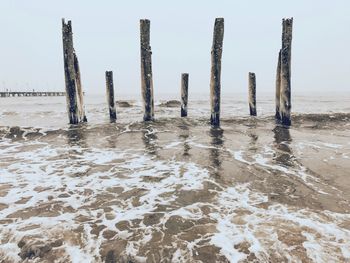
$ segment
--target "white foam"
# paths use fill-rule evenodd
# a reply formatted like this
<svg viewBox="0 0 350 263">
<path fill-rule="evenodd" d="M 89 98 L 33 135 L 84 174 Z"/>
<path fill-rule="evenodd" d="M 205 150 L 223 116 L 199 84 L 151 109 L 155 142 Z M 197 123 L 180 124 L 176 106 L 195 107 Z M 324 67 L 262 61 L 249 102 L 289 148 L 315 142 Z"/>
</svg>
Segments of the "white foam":
<svg viewBox="0 0 350 263">
<path fill-rule="evenodd" d="M 285 231 L 290 227 L 306 229 L 301 234 L 308 239 L 301 244 L 307 249 L 307 256 L 316 262 L 331 261 L 337 258 L 339 259 L 338 250 L 340 246 L 343 258 L 350 260 L 348 252 L 349 251 L 350 231 L 342 228 L 333 222 L 341 221 L 350 219 L 350 215 L 337 214 L 325 211 L 326 216 L 333 218 L 330 222 L 326 221 L 316 213 L 307 209 L 299 210 L 280 205 L 272 205 L 265 209 L 257 205 L 267 201 L 267 197 L 258 193 L 252 193 L 246 185 L 237 185 L 239 186 L 229 188 L 218 196 L 217 201 L 221 208 L 220 213 L 214 213 L 210 216 L 218 220 L 217 228 L 218 232 L 212 237 L 211 242 L 215 245 L 221 248 L 222 253 L 233 262 L 245 259 L 247 255 L 234 250 L 234 246 L 247 241 L 249 245 L 249 251 L 255 254 L 258 258 L 263 259 L 270 254 L 273 247 L 284 246 L 288 250 L 288 246 L 282 244 L 275 234 L 278 229 Z M 231 223 L 238 215 L 247 223 L 236 225 Z M 248 212 L 240 216 L 235 213 L 235 209 L 241 210 L 243 209 Z M 293 257 L 286 250 L 283 255 L 289 257 L 294 261 Z M 314 233 L 317 233 L 318 239 L 314 238 Z M 337 241 L 342 240 L 342 245 Z"/>
<path fill-rule="evenodd" d="M 134 207 L 128 199 L 120 206 L 110 205 L 116 215 L 116 219 L 108 220 L 104 217 L 100 218 L 109 229 L 116 230 L 115 224 L 122 220 L 132 220 L 138 218 L 142 219 L 145 214 L 154 210 L 156 204 L 167 204 L 175 200 L 176 196 L 161 197 L 162 194 L 171 193 L 181 186 L 185 190 L 203 189 L 203 183 L 208 176 L 208 172 L 192 163 L 153 160 L 148 156 L 124 152 L 93 149 L 83 151 L 78 147 L 50 149 L 50 145 L 45 146 L 28 152 L 18 152 L 16 148 L 5 153 L 10 156 L 16 156 L 18 161 L 5 168 L 1 168 L 2 177 L 0 182 L 13 185 L 7 195 L 0 198 L 0 202 L 10 206 L 0 212 L 0 219 L 4 219 L 9 215 L 19 210 L 35 207 L 43 203 L 47 203 L 50 196 L 56 201 L 63 202 L 64 206 L 70 205 L 77 213 L 64 213 L 55 217 L 33 216 L 29 218 L 6 225 L 0 232 L 13 229 L 12 233 L 13 237 L 11 246 L 16 248 L 16 244 L 24 234 L 41 234 L 45 232 L 62 232 L 58 229 L 68 229 L 77 227 L 79 223 L 74 220 L 79 214 L 97 218 L 99 212 L 104 210 L 87 210 L 80 207 L 88 206 L 94 202 L 97 194 L 105 192 L 107 188 L 114 186 L 122 187 L 124 192 L 138 188 L 145 188 L 145 193 L 140 198 L 140 206 Z M 78 247 L 73 244 L 66 244 L 65 249 L 73 262 L 93 262 L 95 258 L 99 256 L 99 248 L 103 238 L 96 239 L 89 234 L 90 230 L 84 226 L 84 247 Z M 103 172 L 90 173 L 89 170 L 96 165 L 104 165 L 112 163 L 113 169 Z M 151 236 L 145 232 L 144 236 L 138 242 L 130 243 L 129 252 L 133 251 L 131 246 L 140 247 L 143 242 L 148 242 Z M 41 227 L 26 231 L 17 234 L 18 229 L 38 223 Z M 75 151 L 74 158 L 64 159 L 51 157 L 63 156 L 67 151 Z M 144 176 L 162 178 L 159 182 L 144 181 Z M 25 204 L 14 204 L 24 197 L 32 197 Z M 191 215 L 190 210 L 178 210 L 178 214 L 186 214 Z M 86 189 L 93 192 L 87 196 L 82 195 Z M 62 193 L 70 193 L 69 197 L 57 197 Z M 34 189 L 39 185 L 44 191 L 39 192 Z M 4 251 L 5 246 L 1 243 L 0 252 Z M 118 177 L 118 173 L 123 173 L 122 177 Z M 116 164 L 112 162 L 120 160 Z"/>
<path fill-rule="evenodd" d="M 302 234 L 307 240 L 301 244 L 306 249 L 308 258 L 316 261 L 324 258 L 332 260 L 341 259 L 350 260 L 350 232 L 340 225 L 350 220 L 350 216 L 327 211 L 315 211 L 271 203 L 265 209 L 261 205 L 270 201 L 266 195 L 250 190 L 250 184 L 231 184 L 227 187 L 211 178 L 208 170 L 194 163 L 157 159 L 152 156 L 132 150 L 126 151 L 91 148 L 87 149 L 76 146 L 53 147 L 48 144 L 41 144 L 29 151 L 21 151 L 21 144 L 8 145 L 4 140 L 1 153 L 3 158 L 14 158 L 13 164 L 0 166 L 0 184 L 12 185 L 8 193 L 0 198 L 0 202 L 9 206 L 0 211 L 0 220 L 19 210 L 33 208 L 49 203 L 49 197 L 53 197 L 54 202 L 60 202 L 63 207 L 72 207 L 74 211 L 61 212 L 58 216 L 45 216 L 39 215 L 5 224 L 0 228 L 0 235 L 11 235 L 11 240 L 6 244 L 0 243 L 0 253 L 5 253 L 10 260 L 19 261 L 17 243 L 24 236 L 29 235 L 54 236 L 65 231 L 70 231 L 83 224 L 75 219 L 80 215 L 85 215 L 93 221 L 100 220 L 106 229 L 116 231 L 118 238 L 128 240 L 126 253 L 141 261 L 147 260 L 137 254 L 141 248 L 150 242 L 153 231 L 160 231 L 171 216 L 180 216 L 184 219 L 195 220 L 206 218 L 216 222 L 216 234 L 209 233 L 190 242 L 175 251 L 174 262 L 193 262 L 193 255 L 200 244 L 208 239 L 232 262 L 246 259 L 248 255 L 238 249 L 239 245 L 247 242 L 249 253 L 254 253 L 259 261 L 268 261 L 269 253 L 276 253 L 291 261 L 296 261 L 300 259 L 291 253 L 291 248 L 279 240 L 278 232 L 289 228 L 303 230 Z M 238 151 L 228 150 L 236 160 L 243 164 L 254 165 L 267 171 L 280 171 L 283 176 L 294 176 L 316 188 L 319 180 L 306 172 L 306 168 L 296 163 L 291 167 L 284 166 L 273 161 L 273 150 L 265 146 L 261 151 L 248 158 L 244 148 Z M 71 242 L 65 243 L 63 247 L 67 254 L 67 261 L 78 262 L 94 262 L 100 258 L 99 249 L 105 240 L 102 234 L 97 237 L 91 234 L 91 226 L 84 224 L 82 246 Z M 144 219 L 145 214 L 154 212 L 159 205 L 169 206 L 169 210 L 165 212 L 158 225 L 146 226 L 141 222 L 137 229 L 139 238 L 130 240 L 133 236 L 132 230 L 120 231 L 114 225 L 123 220 L 132 221 L 136 219 Z M 175 203 L 180 191 L 202 191 L 207 181 L 220 190 L 209 190 L 215 196 L 209 203 L 197 201 L 181 206 L 171 205 Z M 116 218 L 108 220 L 102 207 L 92 205 L 97 201 L 103 201 L 103 194 L 113 195 L 112 201 L 108 206 Z M 117 194 L 106 190 L 112 187 L 119 187 L 123 189 L 122 195 L 135 189 L 141 192 L 124 199 Z M 19 229 L 36 224 L 41 227 L 23 231 Z M 210 215 L 203 215 L 202 206 L 210 207 Z M 201 148 L 216 148 L 191 142 L 193 146 Z M 16 202 L 26 197 L 32 197 L 28 202 L 21 204 Z M 176 148 L 179 142 L 170 143 L 168 149 Z M 69 193 L 69 197 L 58 197 L 64 193 Z M 174 235 L 176 242 L 185 242 Z M 137 204 L 132 203 L 137 195 Z M 238 210 L 244 211 L 241 215 Z"/>
</svg>

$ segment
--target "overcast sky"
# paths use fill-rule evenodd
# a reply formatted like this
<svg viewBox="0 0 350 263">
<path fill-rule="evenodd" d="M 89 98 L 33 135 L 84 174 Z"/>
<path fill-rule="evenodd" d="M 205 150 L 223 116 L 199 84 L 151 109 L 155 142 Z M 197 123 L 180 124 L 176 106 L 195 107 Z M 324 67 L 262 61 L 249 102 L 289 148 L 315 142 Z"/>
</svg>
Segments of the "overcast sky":
<svg viewBox="0 0 350 263">
<path fill-rule="evenodd" d="M 331 91 L 338 92 L 350 90 L 350 0 L 344 0 L 264 0 L 239 1 L 233 0 L 220 1 L 190 0 L 107 1 L 71 0 L 50 1 L 44 0 L 0 0 L 0 22 L 1 30 L 0 53 L 0 89 L 8 88 L 14 90 L 64 90 L 64 82 L 61 25 L 61 17 L 72 20 L 74 36 L 74 43 L 80 63 L 83 85 L 83 89 L 89 94 L 98 93 L 103 94 L 105 90 L 104 72 L 109 69 L 114 71 L 116 94 L 140 93 L 140 81 L 139 18 L 147 18 L 151 19 L 151 38 L 154 85 L 155 93 L 178 93 L 180 88 L 180 74 L 187 71 L 190 75 L 190 92 L 197 92 L 209 93 L 210 53 L 214 21 L 216 17 L 225 17 L 225 27 L 222 72 L 222 94 L 247 91 L 248 71 L 256 72 L 258 92 L 274 90 L 275 75 L 278 51 L 281 45 L 281 21 L 283 17 L 294 17 L 292 56 L 292 88 L 294 92 L 311 91 Z"/>
</svg>

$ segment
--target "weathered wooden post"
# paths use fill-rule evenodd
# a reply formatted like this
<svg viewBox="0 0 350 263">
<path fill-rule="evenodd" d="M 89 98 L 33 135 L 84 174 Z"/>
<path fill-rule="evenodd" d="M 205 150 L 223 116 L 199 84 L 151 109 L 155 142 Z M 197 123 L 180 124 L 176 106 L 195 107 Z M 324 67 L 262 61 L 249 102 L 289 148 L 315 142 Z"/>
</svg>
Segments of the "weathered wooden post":
<svg viewBox="0 0 350 263">
<path fill-rule="evenodd" d="M 292 38 L 292 34 L 293 18 L 288 19 L 283 19 L 282 47 L 281 54 L 281 72 L 280 95 L 280 111 L 281 123 L 284 125 L 291 126 L 291 54 Z"/>
<path fill-rule="evenodd" d="M 211 73 L 210 86 L 211 108 L 211 125 L 216 126 L 220 126 L 220 104 L 221 82 L 221 62 L 223 45 L 224 27 L 224 18 L 216 18 L 215 21 L 213 37 L 213 41 L 211 53 Z"/>
<path fill-rule="evenodd" d="M 276 74 L 276 81 L 275 86 L 276 84 L 275 91 L 275 118 L 278 123 L 281 120 L 280 115 L 280 97 L 281 79 L 281 50 L 279 51 L 278 60 Z"/>
<path fill-rule="evenodd" d="M 65 81 L 66 90 L 67 110 L 70 124 L 75 124 L 86 121 L 83 102 L 83 93 L 81 85 L 80 71 L 79 66 L 78 60 L 74 50 L 73 43 L 72 30 L 71 21 L 68 21 L 66 24 L 64 19 L 62 19 L 62 26 L 63 48 L 64 61 Z"/>
<path fill-rule="evenodd" d="M 253 73 L 249 72 L 249 104 L 250 114 L 251 116 L 255 116 L 257 115 L 256 106 L 256 78 L 255 73 Z"/>
<path fill-rule="evenodd" d="M 113 76 L 113 72 L 111 71 L 107 71 L 105 72 L 106 84 L 106 89 L 107 101 L 109 109 L 109 113 L 111 122 L 114 122 L 117 118 L 116 113 L 116 109 L 114 97 L 114 93 Z"/>
<path fill-rule="evenodd" d="M 75 78 L 73 47 L 72 30 L 71 21 L 68 21 L 66 24 L 64 19 L 62 19 L 62 25 L 63 47 L 64 62 L 65 82 L 66 90 L 67 110 L 70 124 L 76 124 L 79 122 L 78 111 L 78 106 L 76 93 L 77 93 Z"/>
<path fill-rule="evenodd" d="M 80 121 L 85 122 L 87 122 L 87 119 L 85 114 L 84 103 L 84 96 L 82 88 L 80 71 L 79 62 L 76 54 L 74 50 L 73 49 L 74 61 L 74 65 L 76 81 L 77 95 L 78 100 L 77 101 L 79 115 Z"/>
<path fill-rule="evenodd" d="M 188 88 L 189 74 L 187 73 L 182 73 L 181 78 L 181 117 L 187 117 L 187 113 L 188 95 Z"/>
<path fill-rule="evenodd" d="M 291 93 L 290 72 L 290 63 L 288 58 L 289 56 L 288 48 L 286 46 L 281 52 L 281 79 L 280 100 L 280 113 L 281 123 L 288 126 L 291 125 Z"/>
<path fill-rule="evenodd" d="M 150 38 L 150 20 L 146 19 L 140 19 L 140 35 L 141 57 L 141 84 L 142 94 L 144 106 L 144 118 L 143 116 L 144 121 L 149 121 L 154 119 L 154 108 L 153 89 L 152 66 L 151 57 L 152 51 L 151 53 Z"/>
<path fill-rule="evenodd" d="M 291 61 L 291 57 L 292 39 L 293 22 L 293 18 L 286 18 L 282 20 L 282 50 L 287 47 L 289 51 L 289 53 L 288 60 Z"/>
</svg>

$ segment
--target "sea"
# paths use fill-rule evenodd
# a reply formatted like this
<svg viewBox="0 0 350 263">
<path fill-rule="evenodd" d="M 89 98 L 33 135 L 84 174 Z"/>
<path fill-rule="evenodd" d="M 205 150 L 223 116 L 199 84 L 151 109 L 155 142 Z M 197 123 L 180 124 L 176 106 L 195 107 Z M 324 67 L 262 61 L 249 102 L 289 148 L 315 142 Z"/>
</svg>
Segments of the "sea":
<svg viewBox="0 0 350 263">
<path fill-rule="evenodd" d="M 117 96 L 117 121 L 110 123 L 106 98 L 102 95 L 85 95 L 85 106 L 88 122 L 77 125 L 68 125 L 65 97 L 20 97 L 0 98 L 0 262 L 240 262 L 350 262 L 350 93 L 309 94 L 292 94 L 292 127 L 285 127 L 275 122 L 274 94 L 259 94 L 257 102 L 258 117 L 250 117 L 246 94 L 230 94 L 221 97 L 221 127 L 211 127 L 209 95 L 189 95 L 188 117 L 181 118 L 178 104 L 176 95 L 163 95 L 155 97 L 155 121 L 144 123 L 141 97 L 136 95 Z"/>
</svg>

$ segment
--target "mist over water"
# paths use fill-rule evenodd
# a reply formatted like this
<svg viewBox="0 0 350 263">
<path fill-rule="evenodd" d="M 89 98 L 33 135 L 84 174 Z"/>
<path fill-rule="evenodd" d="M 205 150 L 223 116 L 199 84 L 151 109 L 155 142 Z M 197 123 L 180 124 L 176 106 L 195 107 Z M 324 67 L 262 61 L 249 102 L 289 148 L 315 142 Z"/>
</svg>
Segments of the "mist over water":
<svg viewBox="0 0 350 263">
<path fill-rule="evenodd" d="M 35 255 L 38 261 L 55 262 L 170 262 L 346 262 L 350 260 L 350 184 L 348 178 L 350 167 L 350 97 L 346 95 L 294 95 L 293 100 L 293 123 L 291 128 L 276 125 L 274 119 L 274 96 L 270 94 L 258 94 L 258 118 L 247 117 L 249 110 L 245 93 L 222 96 L 222 128 L 212 128 L 209 124 L 209 99 L 205 96 L 190 95 L 188 118 L 180 118 L 180 107 L 164 107 L 164 99 L 176 99 L 175 95 L 156 97 L 155 122 L 142 123 L 142 103 L 137 96 L 123 96 L 127 103 L 117 105 L 117 123 L 109 123 L 106 99 L 102 96 L 87 96 L 85 100 L 88 123 L 71 126 L 67 124 L 66 103 L 64 97 L 5 98 L 0 100 L 0 258 L 8 262 L 20 262 Z"/>
<path fill-rule="evenodd" d="M 53 128 L 67 128 L 68 121 L 66 111 L 66 101 L 65 97 L 11 97 L 1 99 L 0 114 L 0 125 L 5 126 L 11 126 Z M 299 115 L 313 113 L 345 113 L 350 111 L 350 95 L 347 93 L 328 93 L 312 94 L 314 93 L 297 94 L 292 97 L 292 113 Z M 238 117 L 246 117 L 250 114 L 247 101 L 248 95 L 241 93 L 235 94 L 222 94 L 221 105 L 221 116 L 225 119 L 230 119 Z M 129 123 L 133 121 L 141 122 L 143 115 L 142 103 L 140 95 L 120 95 L 116 94 L 117 101 L 128 101 L 131 107 L 125 107 L 125 105 L 117 105 L 118 123 Z M 105 96 L 99 95 L 87 95 L 85 98 L 85 105 L 89 124 L 97 125 L 109 122 L 109 118 L 107 104 Z M 190 93 L 189 98 L 188 111 L 190 119 L 209 119 L 210 115 L 210 104 L 209 95 L 195 94 Z M 165 107 L 161 104 L 169 100 L 179 100 L 181 95 L 167 94 L 156 94 L 155 99 L 155 119 L 176 118 L 180 116 L 179 107 Z M 275 109 L 274 94 L 270 93 L 257 94 L 258 99 L 257 104 L 258 116 L 273 116 Z"/>
</svg>

